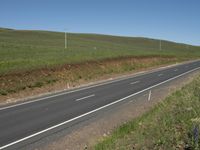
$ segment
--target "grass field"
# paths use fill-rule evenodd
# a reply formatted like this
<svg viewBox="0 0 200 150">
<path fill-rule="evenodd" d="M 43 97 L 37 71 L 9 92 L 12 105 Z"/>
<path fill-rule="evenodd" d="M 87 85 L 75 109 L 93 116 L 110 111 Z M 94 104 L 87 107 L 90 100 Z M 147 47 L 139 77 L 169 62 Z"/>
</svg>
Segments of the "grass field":
<svg viewBox="0 0 200 150">
<path fill-rule="evenodd" d="M 14 93 L 26 90 L 32 90 L 36 88 L 40 88 L 46 85 L 52 86 L 55 83 L 61 82 L 66 85 L 74 86 L 89 82 L 89 81 L 102 79 L 105 75 L 115 75 L 135 71 L 152 67 L 156 67 L 192 59 L 200 58 L 200 47 L 166 41 L 162 41 L 162 48 L 160 51 L 160 41 L 146 38 L 121 37 L 104 35 L 88 34 L 79 34 L 69 33 L 67 34 L 68 44 L 68 48 L 64 50 L 64 33 L 44 31 L 27 31 L 7 29 L 0 28 L 0 97 Z"/>
<path fill-rule="evenodd" d="M 114 131 L 110 136 L 105 138 L 98 144 L 93 148 L 96 150 L 118 150 L 147 149 L 161 149 L 168 150 L 172 149 L 199 150 L 200 148 L 200 137 L 199 139 L 200 119 L 200 75 L 196 79 L 184 87 L 180 90 L 175 92 L 160 103 L 154 107 L 153 107 L 151 111 L 147 112 L 143 115 L 121 126 Z"/>
<path fill-rule="evenodd" d="M 166 41 L 162 41 L 162 50 L 159 50 L 159 41 L 157 40 L 142 38 L 120 37 L 103 35 L 87 34 L 76 34 L 68 33 L 68 49 L 64 49 L 64 33 L 55 32 L 39 31 L 24 31 L 4 29 L 0 28 L 0 74 L 5 74 L 11 72 L 29 70 L 40 68 L 50 67 L 64 64 L 68 64 L 77 63 L 94 60 L 99 60 L 107 58 L 114 58 L 122 56 L 171 56 L 192 58 L 200 56 L 200 47 L 188 46 L 184 44 L 179 44 L 171 42 Z"/>
</svg>

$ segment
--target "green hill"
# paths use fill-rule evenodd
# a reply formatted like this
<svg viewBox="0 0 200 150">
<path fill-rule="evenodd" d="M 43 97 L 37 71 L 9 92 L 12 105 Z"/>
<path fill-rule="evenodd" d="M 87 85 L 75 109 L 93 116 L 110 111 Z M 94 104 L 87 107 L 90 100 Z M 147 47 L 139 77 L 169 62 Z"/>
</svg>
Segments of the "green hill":
<svg viewBox="0 0 200 150">
<path fill-rule="evenodd" d="M 91 34 L 79 34 L 69 33 L 67 34 L 68 42 L 68 48 L 64 50 L 64 33 L 59 32 L 37 31 L 14 30 L 10 29 L 0 28 L 0 73 L 10 72 L 21 69 L 22 70 L 26 70 L 45 67 L 53 66 L 55 65 L 76 63 L 86 61 L 103 59 L 108 58 L 112 58 L 124 56 L 146 56 L 151 55 L 168 56 L 187 57 L 191 57 L 191 58 L 200 56 L 200 47 L 190 46 L 183 44 L 176 43 L 167 41 L 162 41 L 162 50 L 160 50 L 160 41 L 152 39 L 136 37 L 123 37 L 103 35 Z"/>
<path fill-rule="evenodd" d="M 160 40 L 137 37 L 124 37 L 105 35 L 67 33 L 68 48 L 64 49 L 64 33 L 59 32 L 39 31 L 29 31 L 0 28 L 0 99 L 6 100 L 5 95 L 9 96 L 15 93 L 30 93 L 24 91 L 31 91 L 36 89 L 36 93 L 40 93 L 36 88 L 43 88 L 41 92 L 49 92 L 49 89 L 54 89 L 61 90 L 64 88 L 72 87 L 92 81 L 104 79 L 125 73 L 135 72 L 144 69 L 166 65 L 187 60 L 195 59 L 200 57 L 200 47 L 178 43 L 171 42 L 162 40 L 161 43 L 162 46 L 160 50 Z"/>
</svg>

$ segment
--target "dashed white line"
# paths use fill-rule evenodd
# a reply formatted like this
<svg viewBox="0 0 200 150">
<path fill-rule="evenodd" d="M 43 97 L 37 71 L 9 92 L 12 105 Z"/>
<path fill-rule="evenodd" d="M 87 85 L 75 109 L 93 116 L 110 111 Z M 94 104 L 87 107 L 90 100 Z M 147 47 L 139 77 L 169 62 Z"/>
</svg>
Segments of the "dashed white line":
<svg viewBox="0 0 200 150">
<path fill-rule="evenodd" d="M 87 96 L 74 100 L 76 101 L 80 101 L 88 98 L 93 97 L 96 95 L 94 94 Z"/>
<path fill-rule="evenodd" d="M 131 84 L 131 85 L 139 83 L 141 81 L 136 81 L 129 84 Z"/>
<path fill-rule="evenodd" d="M 176 71 L 178 71 L 178 69 L 173 70 Z"/>
<path fill-rule="evenodd" d="M 158 74 L 158 76 L 163 76 L 163 74 Z"/>
</svg>

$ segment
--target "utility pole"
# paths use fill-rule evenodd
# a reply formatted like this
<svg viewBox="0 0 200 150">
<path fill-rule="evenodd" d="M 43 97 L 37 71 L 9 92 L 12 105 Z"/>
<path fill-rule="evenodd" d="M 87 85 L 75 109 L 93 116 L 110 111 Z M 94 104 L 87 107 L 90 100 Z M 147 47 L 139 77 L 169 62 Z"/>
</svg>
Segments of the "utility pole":
<svg viewBox="0 0 200 150">
<path fill-rule="evenodd" d="M 67 32 L 65 30 L 65 49 L 67 49 Z"/>
<path fill-rule="evenodd" d="M 159 49 L 162 50 L 162 40 L 160 39 L 159 45 Z"/>
<path fill-rule="evenodd" d="M 186 49 L 189 49 L 189 45 L 186 45 Z"/>
</svg>

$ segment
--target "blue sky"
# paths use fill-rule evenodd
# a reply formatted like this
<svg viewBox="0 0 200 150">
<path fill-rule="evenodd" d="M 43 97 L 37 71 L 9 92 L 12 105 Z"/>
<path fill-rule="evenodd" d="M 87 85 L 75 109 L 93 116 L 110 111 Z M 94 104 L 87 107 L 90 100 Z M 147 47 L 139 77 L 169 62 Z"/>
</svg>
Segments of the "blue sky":
<svg viewBox="0 0 200 150">
<path fill-rule="evenodd" d="M 19 29 L 28 29 L 43 30 L 64 31 L 65 28 L 70 32 L 95 33 L 128 36 L 138 36 L 154 38 L 158 38 L 191 44 L 200 45 L 200 0 L 1 0 L 0 7 L 0 27 L 3 27 Z"/>
</svg>

